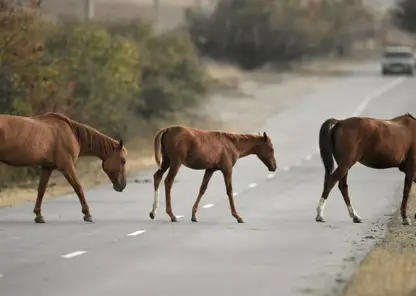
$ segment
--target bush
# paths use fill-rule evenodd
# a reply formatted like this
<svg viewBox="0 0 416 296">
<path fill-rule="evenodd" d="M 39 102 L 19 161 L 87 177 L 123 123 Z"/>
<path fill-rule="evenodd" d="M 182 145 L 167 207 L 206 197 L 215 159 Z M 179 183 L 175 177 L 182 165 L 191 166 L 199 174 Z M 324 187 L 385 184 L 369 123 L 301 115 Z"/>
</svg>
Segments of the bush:
<svg viewBox="0 0 416 296">
<path fill-rule="evenodd" d="M 193 40 L 201 52 L 214 58 L 237 62 L 246 68 L 255 68 L 261 66 L 268 61 L 277 62 L 297 60 L 305 56 L 313 56 L 327 54 L 340 47 L 348 48 L 353 39 L 366 38 L 372 33 L 370 14 L 363 7 L 359 1 L 334 1 L 324 0 L 320 2 L 307 2 L 300 0 L 224 0 L 219 2 L 211 15 L 197 10 L 187 10 L 187 23 Z M 366 34 L 362 34 L 362 30 L 367 30 Z"/>
<path fill-rule="evenodd" d="M 161 119 L 172 118 L 172 114 L 197 106 L 205 99 L 205 72 L 198 59 L 197 53 L 189 36 L 184 30 L 173 30 L 157 36 L 148 25 L 137 21 L 106 24 L 98 22 L 81 22 L 74 20 L 53 22 L 38 14 L 35 10 L 0 6 L 0 107 L 2 113 L 30 116 L 50 111 L 62 112 L 74 119 L 88 124 L 114 137 L 127 134 L 131 137 L 141 136 L 139 123 L 157 121 Z M 37 170 L 31 168 L 25 169 L 0 166 L 0 185 L 28 180 L 37 175 Z"/>
</svg>

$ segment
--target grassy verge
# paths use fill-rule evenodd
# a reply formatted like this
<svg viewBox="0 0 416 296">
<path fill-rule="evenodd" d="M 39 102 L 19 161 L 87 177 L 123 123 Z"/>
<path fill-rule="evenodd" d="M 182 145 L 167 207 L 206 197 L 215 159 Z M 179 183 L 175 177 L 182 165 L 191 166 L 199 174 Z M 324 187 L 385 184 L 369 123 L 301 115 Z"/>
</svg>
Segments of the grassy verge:
<svg viewBox="0 0 416 296">
<path fill-rule="evenodd" d="M 397 211 L 389 224 L 387 235 L 367 256 L 361 263 L 345 290 L 343 296 L 412 296 L 416 295 L 416 226 L 402 226 L 399 210 Z M 409 214 L 412 218 L 416 210 L 416 189 L 413 189 L 409 203 Z"/>
</svg>

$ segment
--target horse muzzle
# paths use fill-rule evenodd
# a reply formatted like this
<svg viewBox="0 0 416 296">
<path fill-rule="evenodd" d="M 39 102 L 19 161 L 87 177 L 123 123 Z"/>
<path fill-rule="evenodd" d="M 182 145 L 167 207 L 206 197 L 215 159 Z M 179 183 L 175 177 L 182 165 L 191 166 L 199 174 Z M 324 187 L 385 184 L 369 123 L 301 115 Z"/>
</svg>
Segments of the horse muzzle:
<svg viewBox="0 0 416 296">
<path fill-rule="evenodd" d="M 117 192 L 121 192 L 125 189 L 127 184 L 126 183 L 125 181 L 121 182 L 115 183 L 113 185 L 113 189 Z"/>
</svg>

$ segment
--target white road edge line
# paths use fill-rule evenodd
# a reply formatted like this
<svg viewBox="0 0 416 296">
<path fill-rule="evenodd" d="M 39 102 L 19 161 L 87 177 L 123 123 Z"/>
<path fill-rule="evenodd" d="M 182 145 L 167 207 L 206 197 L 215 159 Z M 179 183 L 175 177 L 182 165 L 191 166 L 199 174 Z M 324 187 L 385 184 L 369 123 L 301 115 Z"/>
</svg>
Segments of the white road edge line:
<svg viewBox="0 0 416 296">
<path fill-rule="evenodd" d="M 358 116 L 366 107 L 372 100 L 383 95 L 383 94 L 397 86 L 406 80 L 406 78 L 404 77 L 400 77 L 385 85 L 384 87 L 380 88 L 366 96 L 364 100 L 362 101 L 353 114 L 353 116 Z"/>
<path fill-rule="evenodd" d="M 146 230 L 140 230 L 127 234 L 127 236 L 137 236 L 146 232 Z"/>
<path fill-rule="evenodd" d="M 65 259 L 69 259 L 74 257 L 82 255 L 86 253 L 86 251 L 77 251 L 70 253 L 60 256 Z"/>
<path fill-rule="evenodd" d="M 268 174 L 267 178 L 270 179 L 275 177 L 275 174 L 273 173 L 269 173 L 271 174 Z"/>
<path fill-rule="evenodd" d="M 209 208 L 214 207 L 214 204 L 207 204 L 202 207 L 206 209 Z"/>
<path fill-rule="evenodd" d="M 257 185 L 256 183 L 252 183 L 248 185 L 249 188 L 253 188 L 258 186 Z"/>
</svg>

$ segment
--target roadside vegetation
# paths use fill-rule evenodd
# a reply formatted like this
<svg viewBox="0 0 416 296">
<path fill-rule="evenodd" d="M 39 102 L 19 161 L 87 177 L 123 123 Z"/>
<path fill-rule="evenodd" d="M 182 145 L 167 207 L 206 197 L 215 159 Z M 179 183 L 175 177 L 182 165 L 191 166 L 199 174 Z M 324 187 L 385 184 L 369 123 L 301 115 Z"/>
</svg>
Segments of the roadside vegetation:
<svg viewBox="0 0 416 296">
<path fill-rule="evenodd" d="M 361 6 L 360 1 L 322 1 L 319 5 L 312 1 L 308 4 L 301 4 L 301 0 L 222 0 L 209 15 L 204 10 L 187 9 L 185 24 L 156 34 L 151 24 L 139 18 L 106 21 L 98 19 L 91 21 L 83 21 L 76 17 L 54 17 L 41 13 L 37 1 L 27 1 L 30 5 L 23 7 L 10 6 L 9 1 L 0 0 L 0 109 L 2 113 L 30 116 L 50 111 L 62 112 L 74 119 L 88 124 L 113 137 L 123 137 L 130 152 L 129 167 L 131 171 L 153 164 L 149 147 L 155 130 L 169 124 L 180 123 L 201 127 L 218 128 L 220 124 L 194 110 L 208 102 L 210 93 L 216 85 L 208 74 L 204 61 L 205 57 L 221 62 L 233 63 L 245 69 L 256 69 L 269 62 L 281 65 L 313 57 L 325 57 L 334 53 L 343 56 L 349 56 L 355 43 L 375 36 L 372 13 Z M 32 191 L 20 199 L 34 198 L 38 179 L 38 168 L 15 168 L 0 164 L 0 205 L 11 204 L 6 201 L 19 189 L 24 188 Z M 77 165 L 84 186 L 99 184 L 105 177 L 97 161 L 81 159 Z M 58 173 L 49 188 L 61 183 L 67 186 Z M 89 182 L 87 176 L 94 176 Z M 53 4 L 59 6 L 57 0 Z"/>
</svg>

